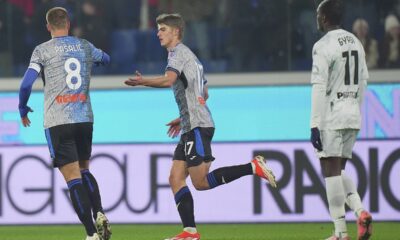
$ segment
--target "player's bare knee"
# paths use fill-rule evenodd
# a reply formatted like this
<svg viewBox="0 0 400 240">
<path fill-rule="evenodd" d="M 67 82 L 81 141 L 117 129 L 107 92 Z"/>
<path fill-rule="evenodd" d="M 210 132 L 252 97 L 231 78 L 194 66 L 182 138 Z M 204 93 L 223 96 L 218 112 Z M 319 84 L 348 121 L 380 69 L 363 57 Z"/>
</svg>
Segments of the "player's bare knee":
<svg viewBox="0 0 400 240">
<path fill-rule="evenodd" d="M 192 183 L 196 190 L 201 191 L 209 189 L 209 187 L 208 182 L 204 179 L 200 181 L 193 181 L 192 179 Z"/>
<path fill-rule="evenodd" d="M 178 186 L 178 185 L 182 185 L 182 181 L 183 183 L 185 182 L 184 179 L 183 179 L 176 174 L 171 173 L 169 177 L 169 183 L 171 187 Z"/>
</svg>

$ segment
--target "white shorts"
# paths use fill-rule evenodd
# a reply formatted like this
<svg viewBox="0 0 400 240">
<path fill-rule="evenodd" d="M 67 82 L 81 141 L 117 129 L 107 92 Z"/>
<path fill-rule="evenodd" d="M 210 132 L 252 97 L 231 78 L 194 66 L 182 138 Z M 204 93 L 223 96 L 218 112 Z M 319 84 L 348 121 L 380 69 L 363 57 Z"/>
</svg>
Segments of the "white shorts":
<svg viewBox="0 0 400 240">
<path fill-rule="evenodd" d="M 359 130 L 355 129 L 344 129 L 340 130 L 321 130 L 320 133 L 322 145 L 322 151 L 316 151 L 318 158 L 337 157 L 349 159 L 353 158 L 352 157 L 352 152 Z"/>
</svg>

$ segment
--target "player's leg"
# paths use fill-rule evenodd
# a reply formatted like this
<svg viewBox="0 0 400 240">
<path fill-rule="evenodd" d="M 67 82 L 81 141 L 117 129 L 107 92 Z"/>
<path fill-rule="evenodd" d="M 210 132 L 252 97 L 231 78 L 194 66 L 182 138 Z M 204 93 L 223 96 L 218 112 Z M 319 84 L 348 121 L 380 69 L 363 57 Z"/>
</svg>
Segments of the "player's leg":
<svg viewBox="0 0 400 240">
<path fill-rule="evenodd" d="M 96 230 L 92 220 L 91 205 L 88 195 L 82 181 L 78 161 L 78 155 L 74 138 L 75 130 L 75 124 L 66 124 L 46 129 L 45 131 L 46 137 L 54 167 L 58 167 L 64 178 L 68 186 L 71 200 L 75 211 L 85 228 L 88 237 L 93 236 Z"/>
<path fill-rule="evenodd" d="M 355 214 L 357 218 L 358 234 L 358 239 L 368 239 L 372 234 L 372 217 L 370 213 L 366 211 L 363 205 L 360 197 L 357 191 L 357 189 L 354 183 L 350 177 L 346 175 L 345 170 L 347 159 L 350 159 L 352 156 L 352 150 L 354 146 L 358 132 L 358 130 L 345 130 L 343 136 L 343 151 L 342 168 L 341 175 L 345 193 L 346 197 L 346 202 L 348 206 L 352 209 Z"/>
<path fill-rule="evenodd" d="M 217 187 L 223 184 L 227 184 L 244 176 L 249 175 L 256 175 L 262 178 L 267 180 L 271 185 L 271 186 L 276 187 L 275 177 L 271 169 L 267 167 L 265 160 L 263 156 L 256 156 L 251 162 L 246 164 L 238 165 L 223 167 L 216 169 L 206 175 L 207 180 L 208 184 L 208 188 L 203 184 L 195 188 L 199 190 L 205 190 Z M 195 173 L 191 174 L 192 181 L 201 182 L 201 175 L 196 177 L 195 174 L 197 172 L 193 171 Z M 199 171 L 197 173 L 201 173 L 204 171 Z"/>
<path fill-rule="evenodd" d="M 84 225 L 86 230 L 87 236 L 92 236 L 97 232 L 93 223 L 91 211 L 91 205 L 85 188 L 83 185 L 79 169 L 79 165 L 77 161 L 59 167 L 60 171 L 64 177 L 64 178 L 67 183 L 70 194 L 70 196 L 74 209 L 83 225 Z"/>
<path fill-rule="evenodd" d="M 89 195 L 90 200 L 92 204 L 93 212 L 93 216 L 95 220 L 98 212 L 104 214 L 103 208 L 102 206 L 101 197 L 98 184 L 93 174 L 90 172 L 89 167 L 89 160 L 85 160 L 83 161 L 79 161 L 81 176 L 82 174 L 82 180 L 85 187 Z"/>
<path fill-rule="evenodd" d="M 187 147 L 186 155 L 189 174 L 193 184 L 197 190 L 207 190 L 233 181 L 247 175 L 251 175 L 255 174 L 268 180 L 272 186 L 276 186 L 274 177 L 272 171 L 268 169 L 262 156 L 258 156 L 249 163 L 238 165 L 223 167 L 216 169 L 209 173 L 210 164 L 215 158 L 212 156 L 211 143 L 214 132 L 214 128 L 197 128 L 188 133 L 189 144 L 187 143 L 188 146 L 193 145 L 193 147 Z"/>
<path fill-rule="evenodd" d="M 345 206 L 344 208 L 345 200 L 345 195 L 341 177 L 340 175 L 341 169 L 341 159 L 336 157 L 330 157 L 328 158 L 321 158 L 320 161 L 323 175 L 325 179 L 327 199 L 328 201 L 330 216 L 334 223 L 335 229 L 335 236 L 341 238 L 347 237 L 348 236 L 346 224 L 345 219 Z"/>
<path fill-rule="evenodd" d="M 364 212 L 364 208 L 359 195 L 357 191 L 357 189 L 352 179 L 347 175 L 346 176 L 345 167 L 347 160 L 348 159 L 343 159 L 342 163 L 342 167 L 341 174 L 343 184 L 346 198 L 345 197 L 345 202 L 358 218 L 363 210 Z"/>
<path fill-rule="evenodd" d="M 80 123 L 75 125 L 78 129 L 78 134 L 76 134 L 75 139 L 77 146 L 78 153 L 79 159 L 79 164 L 83 183 L 89 196 L 90 201 L 92 206 L 93 218 L 95 219 L 96 227 L 98 233 L 103 240 L 108 240 L 111 236 L 111 228 L 108 220 L 104 213 L 102 205 L 100 192 L 98 184 L 96 179 L 89 169 L 89 160 L 91 156 L 92 145 L 92 141 L 93 123 Z"/>
<path fill-rule="evenodd" d="M 170 172 L 169 181 L 174 197 L 177 209 L 179 213 L 182 222 L 183 228 L 183 232 L 168 240 L 175 240 L 186 239 L 191 240 L 200 239 L 200 234 L 197 232 L 194 215 L 194 207 L 193 198 L 189 188 L 186 183 L 186 179 L 188 175 L 187 166 L 185 160 L 175 160 L 178 159 L 185 159 L 184 145 L 184 141 L 181 139 L 175 150 L 173 163 Z"/>
<path fill-rule="evenodd" d="M 327 197 L 330 215 L 335 227 L 335 233 L 334 238 L 343 238 L 348 237 L 347 228 L 345 218 L 345 194 L 341 176 L 341 167 L 342 159 L 341 159 L 343 147 L 342 140 L 342 135 L 340 131 L 321 131 L 321 138 L 323 149 L 324 150 L 317 153 L 320 158 L 321 169 L 325 180 Z"/>
<path fill-rule="evenodd" d="M 197 234 L 197 232 L 194 214 L 194 202 L 193 197 L 190 190 L 186 184 L 186 179 L 188 175 L 187 169 L 185 161 L 175 160 L 174 159 L 171 169 L 169 180 L 174 196 L 175 201 L 177 209 L 179 213 L 182 223 L 183 227 L 183 231 L 192 234 Z"/>
<path fill-rule="evenodd" d="M 183 227 L 183 231 L 179 234 L 174 237 L 165 240 L 174 240 L 187 239 L 189 240 L 200 239 L 200 235 L 197 231 L 196 227 L 196 223 L 194 217 L 194 210 L 193 197 L 190 190 L 186 184 L 186 179 L 188 175 L 187 166 L 185 159 L 185 140 L 188 134 L 183 134 L 180 141 L 176 147 L 175 150 L 169 177 L 169 183 L 171 187 L 172 193 L 174 194 L 175 204 L 182 222 Z"/>
</svg>

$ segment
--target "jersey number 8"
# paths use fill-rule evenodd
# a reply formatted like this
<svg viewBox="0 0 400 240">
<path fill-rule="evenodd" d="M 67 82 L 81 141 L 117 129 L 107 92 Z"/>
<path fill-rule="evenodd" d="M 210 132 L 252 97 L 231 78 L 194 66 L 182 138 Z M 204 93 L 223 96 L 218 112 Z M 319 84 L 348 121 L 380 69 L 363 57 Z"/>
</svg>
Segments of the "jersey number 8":
<svg viewBox="0 0 400 240">
<path fill-rule="evenodd" d="M 78 59 L 74 58 L 70 58 L 66 60 L 64 66 L 66 73 L 67 71 L 66 81 L 67 85 L 69 88 L 74 90 L 79 89 L 82 83 L 82 78 L 80 74 L 81 66 L 81 65 Z M 75 83 L 72 82 L 73 78 L 75 78 Z M 72 66 L 75 65 L 75 67 L 73 70 Z"/>
</svg>

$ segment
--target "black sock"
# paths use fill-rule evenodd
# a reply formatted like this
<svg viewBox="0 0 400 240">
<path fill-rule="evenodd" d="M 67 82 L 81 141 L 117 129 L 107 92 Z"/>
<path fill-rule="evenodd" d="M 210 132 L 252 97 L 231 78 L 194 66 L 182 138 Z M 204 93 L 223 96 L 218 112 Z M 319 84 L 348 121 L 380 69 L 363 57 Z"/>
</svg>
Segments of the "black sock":
<svg viewBox="0 0 400 240">
<path fill-rule="evenodd" d="M 82 183 L 82 179 L 78 178 L 67 182 L 70 194 L 70 197 L 74 208 L 80 220 L 85 227 L 88 236 L 92 236 L 96 231 L 95 227 L 92 220 L 91 207 L 90 201 L 85 189 Z"/>
<path fill-rule="evenodd" d="M 180 217 L 184 228 L 187 227 L 196 227 L 194 217 L 194 205 L 192 196 L 190 191 L 188 187 L 186 186 L 182 188 L 175 194 L 175 200 Z"/>
<path fill-rule="evenodd" d="M 250 162 L 247 164 L 240 165 L 225 167 L 219 168 L 213 171 L 207 175 L 207 179 L 210 187 L 210 189 L 235 180 L 243 176 L 253 174 L 252 166 Z"/>
<path fill-rule="evenodd" d="M 102 206 L 100 192 L 99 193 L 99 188 L 97 182 L 95 178 L 90 172 L 88 169 L 86 169 L 81 171 L 82 179 L 85 188 L 89 196 L 90 201 L 93 209 L 93 218 L 96 219 L 97 217 L 97 212 L 101 212 L 104 213 Z"/>
</svg>

